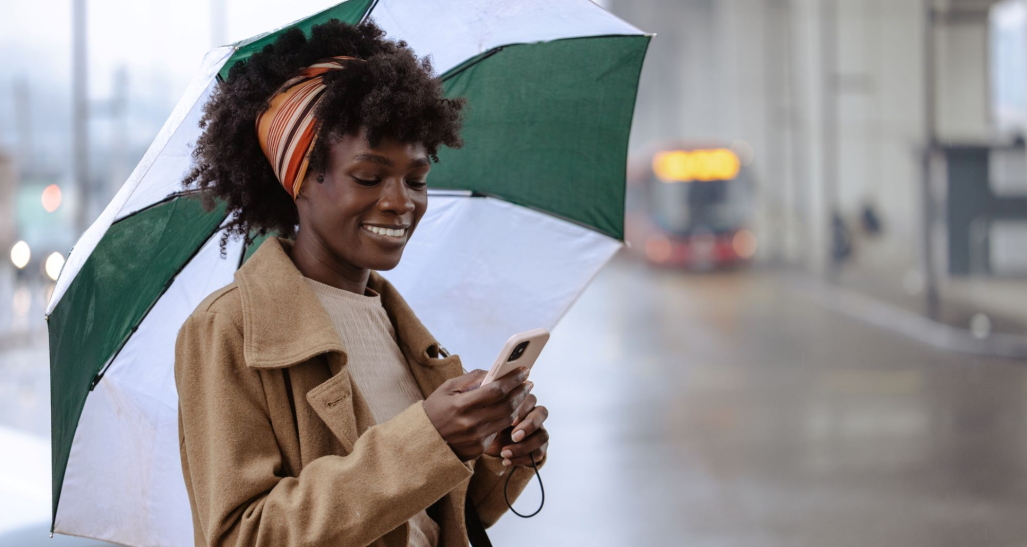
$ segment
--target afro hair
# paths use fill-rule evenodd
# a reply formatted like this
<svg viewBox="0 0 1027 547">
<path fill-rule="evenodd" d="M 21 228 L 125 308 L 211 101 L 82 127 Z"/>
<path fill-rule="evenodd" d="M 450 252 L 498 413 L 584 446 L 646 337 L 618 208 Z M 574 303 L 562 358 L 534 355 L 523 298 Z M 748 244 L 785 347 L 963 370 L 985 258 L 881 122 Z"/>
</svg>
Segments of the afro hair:
<svg viewBox="0 0 1027 547">
<path fill-rule="evenodd" d="M 418 59 L 405 42 L 386 39 L 384 31 L 369 19 L 355 26 L 334 19 L 313 27 L 309 38 L 293 27 L 247 60 L 236 63 L 205 106 L 200 125 L 203 132 L 192 155 L 196 164 L 183 181 L 185 186 L 203 190 L 205 206 L 210 210 L 223 200 L 232 218 L 222 237 L 222 248 L 230 235 L 242 235 L 248 242 L 257 236 L 269 233 L 292 238 L 299 220 L 295 202 L 278 181 L 259 144 L 255 127 L 256 116 L 266 108 L 272 93 L 296 71 L 326 57 L 346 55 L 364 59 L 364 63 L 350 63 L 345 70 L 329 72 L 324 78 L 326 92 L 314 113 L 319 135 L 310 153 L 309 173 L 324 173 L 331 143 L 364 127 L 369 144 L 376 147 L 383 138 L 424 145 L 430 158 L 437 163 L 439 146 L 458 148 L 463 144 L 459 134 L 465 100 L 444 98 L 441 80 L 434 74 L 430 58 Z"/>
</svg>

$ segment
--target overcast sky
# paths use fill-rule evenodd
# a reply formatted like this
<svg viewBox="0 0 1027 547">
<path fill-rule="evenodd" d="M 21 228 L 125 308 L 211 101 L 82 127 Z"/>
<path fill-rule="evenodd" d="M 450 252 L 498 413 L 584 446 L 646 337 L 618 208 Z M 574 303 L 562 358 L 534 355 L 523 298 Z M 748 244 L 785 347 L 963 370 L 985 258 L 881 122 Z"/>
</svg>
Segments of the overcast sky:
<svg viewBox="0 0 1027 547">
<path fill-rule="evenodd" d="M 119 65 L 126 65 L 132 73 L 164 72 L 181 90 L 211 44 L 210 0 L 87 0 L 89 61 L 91 70 L 91 91 L 101 96 L 109 92 L 112 71 Z M 56 78 L 68 79 L 70 74 L 72 0 L 51 0 L 33 1 L 1 0 L 4 15 L 0 20 L 0 70 L 6 75 L 29 74 L 42 69 Z M 225 0 L 225 31 L 229 43 L 284 25 L 337 3 L 330 0 Z"/>
<path fill-rule="evenodd" d="M 95 105 L 110 98 L 115 71 L 122 66 L 128 71 L 130 111 L 130 141 L 151 139 L 181 95 L 211 44 L 211 0 L 87 0 L 89 85 L 90 98 Z M 0 0 L 3 15 L 0 19 L 0 146 L 17 151 L 20 140 L 16 128 L 14 85 L 17 80 L 28 86 L 31 98 L 28 110 L 31 119 L 33 152 L 45 158 L 66 159 L 70 132 L 72 29 L 72 0 Z M 288 24 L 335 4 L 337 0 L 224 0 L 226 44 Z M 106 122 L 101 115 L 92 118 L 91 140 L 110 138 L 102 126 Z M 96 142 L 96 150 L 104 146 Z"/>
</svg>

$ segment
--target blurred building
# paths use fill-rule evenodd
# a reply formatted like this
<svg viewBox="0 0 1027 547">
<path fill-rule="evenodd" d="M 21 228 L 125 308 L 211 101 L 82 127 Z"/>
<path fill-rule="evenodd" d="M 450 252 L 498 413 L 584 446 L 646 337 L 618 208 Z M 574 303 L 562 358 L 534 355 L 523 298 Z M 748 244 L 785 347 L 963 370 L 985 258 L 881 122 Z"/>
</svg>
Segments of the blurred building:
<svg viewBox="0 0 1027 547">
<path fill-rule="evenodd" d="M 1026 67 L 1008 63 L 995 67 L 994 12 L 1026 4 L 1018 0 L 697 0 L 670 2 L 659 0 L 609 0 L 607 8 L 656 35 L 644 68 L 633 133 L 633 148 L 671 138 L 746 143 L 754 152 L 752 171 L 759 190 L 759 207 L 755 223 L 761 260 L 801 267 L 857 288 L 922 302 L 928 312 L 935 315 L 937 303 L 986 308 L 1027 318 L 1027 311 L 1006 304 L 1027 292 L 1027 167 L 1022 142 L 1013 142 L 1018 130 L 997 122 L 993 102 L 995 73 L 1005 68 L 1004 79 L 1027 82 Z M 951 189 L 970 188 L 977 201 L 948 200 Z M 955 262 L 977 263 L 975 271 L 960 271 Z M 961 215 L 969 219 L 963 226 L 951 220 Z M 977 156 L 951 154 L 973 149 Z"/>
</svg>

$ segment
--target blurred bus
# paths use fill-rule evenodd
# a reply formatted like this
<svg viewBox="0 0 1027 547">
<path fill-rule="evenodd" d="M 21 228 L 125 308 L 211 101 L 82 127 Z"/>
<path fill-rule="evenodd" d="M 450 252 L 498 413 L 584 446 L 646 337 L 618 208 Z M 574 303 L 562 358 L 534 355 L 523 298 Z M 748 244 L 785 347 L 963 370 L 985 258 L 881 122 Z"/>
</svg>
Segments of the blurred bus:
<svg viewBox="0 0 1027 547">
<path fill-rule="evenodd" d="M 748 266 L 756 253 L 757 241 L 750 225 L 754 209 L 754 186 L 739 150 L 720 146 L 684 146 L 676 142 L 633 156 L 628 175 L 626 236 L 634 251 L 652 264 L 694 270 L 711 270 Z"/>
</svg>

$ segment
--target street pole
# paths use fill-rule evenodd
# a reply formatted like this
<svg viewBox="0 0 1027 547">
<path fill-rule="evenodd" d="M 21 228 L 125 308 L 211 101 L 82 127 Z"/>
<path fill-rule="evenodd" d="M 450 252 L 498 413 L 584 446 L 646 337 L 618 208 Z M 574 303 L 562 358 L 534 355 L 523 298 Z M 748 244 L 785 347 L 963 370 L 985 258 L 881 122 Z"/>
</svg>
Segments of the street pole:
<svg viewBox="0 0 1027 547">
<path fill-rule="evenodd" d="M 810 174 L 806 164 L 809 145 L 806 133 L 806 123 L 801 108 L 807 104 L 803 91 L 802 68 L 795 45 L 794 37 L 795 27 L 793 19 L 796 15 L 795 0 L 785 0 L 785 25 L 782 32 L 785 43 L 784 65 L 785 77 L 788 88 L 788 106 L 787 127 L 788 127 L 791 175 L 791 208 L 793 213 L 790 217 L 796 217 L 789 230 L 794 239 L 799 261 L 805 268 L 811 268 L 810 246 L 811 239 L 808 234 L 811 227 L 809 209 Z"/>
<path fill-rule="evenodd" d="M 934 0 L 924 0 L 923 72 L 924 76 L 924 144 L 922 152 L 922 178 L 921 183 L 922 217 L 921 237 L 922 253 L 922 266 L 924 273 L 925 311 L 930 318 L 935 319 L 939 316 L 940 301 L 932 241 L 933 224 L 936 216 L 934 194 L 932 190 L 932 160 L 937 146 L 936 105 L 936 62 L 935 21 L 937 13 L 934 4 Z"/>
<path fill-rule="evenodd" d="M 785 168 L 787 123 L 786 108 L 783 89 L 785 85 L 785 68 L 787 52 L 784 43 L 787 0 L 773 0 L 765 4 L 763 61 L 765 90 L 764 135 L 767 151 L 765 177 L 763 185 L 770 197 L 770 232 L 763 239 L 771 243 L 766 255 L 772 263 L 780 264 L 786 261 L 787 235 L 790 231 L 786 218 L 786 175 Z"/>
<path fill-rule="evenodd" d="M 822 101 L 822 175 L 823 203 L 827 210 L 827 222 L 825 228 L 828 235 L 828 260 L 825 272 L 829 281 L 836 282 L 840 271 L 840 263 L 834 256 L 835 227 L 834 218 L 838 210 L 838 156 L 837 57 L 838 41 L 837 0 L 822 0 L 821 27 L 820 39 L 821 43 Z"/>
<path fill-rule="evenodd" d="M 91 220 L 91 203 L 93 198 L 89 182 L 88 155 L 88 77 L 87 54 L 87 0 L 73 0 L 72 43 L 72 99 L 73 177 L 79 194 L 76 215 L 75 229 L 79 237 L 88 227 Z"/>
</svg>

